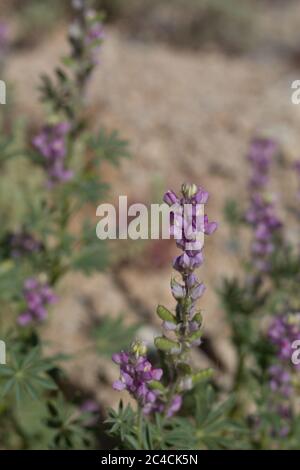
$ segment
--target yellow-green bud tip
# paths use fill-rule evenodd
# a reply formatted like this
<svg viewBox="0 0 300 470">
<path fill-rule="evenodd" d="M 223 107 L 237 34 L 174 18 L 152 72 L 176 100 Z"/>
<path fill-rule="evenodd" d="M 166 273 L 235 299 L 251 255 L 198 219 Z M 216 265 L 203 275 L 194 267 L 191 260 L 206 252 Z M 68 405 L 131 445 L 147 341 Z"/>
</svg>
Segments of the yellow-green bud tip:
<svg viewBox="0 0 300 470">
<path fill-rule="evenodd" d="M 144 342 L 139 340 L 137 340 L 132 343 L 131 348 L 132 352 L 137 356 L 144 356 L 147 352 L 147 348 Z"/>
<path fill-rule="evenodd" d="M 184 196 L 185 197 L 189 199 L 193 197 L 197 192 L 198 189 L 196 185 L 194 184 L 184 183 L 182 186 L 181 191 L 182 189 L 182 193 Z"/>
</svg>

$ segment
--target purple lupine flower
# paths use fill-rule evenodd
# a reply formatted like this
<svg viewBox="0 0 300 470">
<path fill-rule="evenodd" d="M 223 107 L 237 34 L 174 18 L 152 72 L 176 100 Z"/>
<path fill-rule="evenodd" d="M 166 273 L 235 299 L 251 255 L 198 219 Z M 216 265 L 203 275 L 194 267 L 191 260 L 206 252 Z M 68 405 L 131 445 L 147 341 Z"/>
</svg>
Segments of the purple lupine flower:
<svg viewBox="0 0 300 470">
<path fill-rule="evenodd" d="M 144 344 L 140 342 L 135 342 L 132 346 L 130 352 L 123 352 L 114 354 L 112 358 L 114 362 L 120 366 L 120 379 L 114 382 L 113 388 L 118 391 L 127 390 L 137 401 L 143 410 L 144 414 L 149 414 L 154 412 L 163 410 L 163 404 L 159 397 L 159 392 L 151 389 L 149 385 L 153 381 L 159 381 L 161 378 L 163 373 L 162 369 L 154 368 L 146 356 L 146 348 Z"/>
<path fill-rule="evenodd" d="M 172 208 L 171 217 L 171 234 L 175 236 L 177 245 L 184 253 L 175 259 L 173 265 L 175 269 L 181 273 L 188 273 L 193 271 L 203 263 L 203 259 L 202 246 L 198 239 L 200 233 L 210 235 L 217 229 L 217 222 L 209 222 L 208 218 L 206 214 L 202 215 L 201 207 L 207 203 L 209 195 L 203 188 L 199 188 L 195 185 L 190 185 L 186 184 L 182 186 L 182 197 L 180 198 L 172 191 L 167 191 L 164 196 L 164 201 Z"/>
<path fill-rule="evenodd" d="M 29 233 L 25 231 L 17 232 L 9 235 L 8 242 L 10 253 L 13 258 L 19 258 L 19 257 L 38 252 L 42 249 L 42 243 L 37 240 Z"/>
<path fill-rule="evenodd" d="M 268 180 L 269 169 L 272 162 L 273 157 L 278 151 L 278 147 L 274 140 L 266 138 L 257 138 L 252 141 L 250 146 L 250 150 L 247 159 L 251 162 L 252 166 L 252 175 L 250 181 L 250 187 L 255 189 L 259 188 L 263 188 L 266 184 Z"/>
<path fill-rule="evenodd" d="M 93 21 L 88 31 L 87 38 L 88 43 L 92 43 L 91 44 L 95 41 L 99 41 L 104 39 L 104 31 L 103 24 L 98 21 L 96 22 L 94 21 L 96 17 L 96 12 L 90 11 L 89 10 L 87 17 L 88 19 Z"/>
<path fill-rule="evenodd" d="M 70 130 L 70 124 L 67 122 L 61 122 L 55 125 L 46 125 L 39 134 L 34 137 L 32 142 L 34 147 L 44 158 L 44 166 L 48 176 L 49 185 L 52 185 L 56 183 L 65 182 L 71 179 L 73 175 L 73 172 L 65 167 L 65 161 L 67 150 L 66 138 Z"/>
<path fill-rule="evenodd" d="M 84 73 L 87 73 L 86 78 L 88 77 L 95 65 L 97 65 L 99 61 L 99 51 L 105 36 L 103 24 L 99 19 L 99 16 L 96 11 L 88 7 L 87 3 L 85 1 L 75 0 L 73 4 L 74 9 L 78 11 L 79 15 L 77 19 L 74 21 L 69 30 L 69 37 L 73 46 L 72 58 L 78 61 L 79 65 L 83 65 L 85 70 Z M 79 63 L 83 60 L 84 64 Z"/>
<path fill-rule="evenodd" d="M 208 192 L 202 188 L 195 185 L 187 184 L 182 185 L 182 196 L 178 197 L 173 191 L 167 191 L 164 196 L 164 201 L 172 208 L 171 217 L 171 233 L 177 235 L 176 245 L 184 252 L 173 260 L 173 266 L 182 276 L 184 284 L 172 281 L 171 287 L 173 296 L 178 300 L 183 297 L 189 297 L 189 321 L 187 324 L 187 334 L 194 332 L 200 326 L 192 320 L 195 313 L 196 301 L 202 296 L 205 290 L 205 285 L 198 281 L 194 271 L 202 265 L 204 260 L 203 253 L 203 243 L 199 246 L 198 234 L 211 235 L 217 228 L 217 223 L 209 221 L 207 215 L 201 210 L 208 200 L 209 196 Z M 199 345 L 202 341 L 198 338 L 191 342 L 195 345 Z M 174 325 L 170 325 L 165 322 L 164 325 L 170 326 L 169 330 L 174 329 Z M 188 210 L 184 209 L 188 206 Z"/>
<path fill-rule="evenodd" d="M 260 271 L 265 272 L 269 270 L 270 260 L 271 256 L 275 249 L 274 241 L 274 237 L 277 232 L 281 228 L 282 224 L 275 211 L 275 206 L 273 201 L 265 195 L 265 191 L 268 180 L 271 165 L 273 157 L 278 151 L 278 146 L 273 140 L 269 139 L 260 138 L 254 139 L 250 147 L 248 158 L 251 164 L 252 172 L 249 183 L 250 193 L 250 205 L 245 215 L 245 220 L 253 227 L 254 237 L 251 248 L 254 266 Z"/>
<path fill-rule="evenodd" d="M 57 298 L 48 284 L 39 282 L 36 278 L 28 278 L 24 283 L 24 288 L 23 292 L 26 305 L 26 309 L 21 313 L 18 319 L 19 326 L 25 326 L 35 321 L 38 322 L 42 322 L 47 316 L 47 311 L 46 307 L 56 302 Z"/>
<path fill-rule="evenodd" d="M 279 437 L 285 437 L 290 431 L 290 423 L 293 416 L 293 412 L 290 399 L 293 393 L 292 377 L 290 372 L 287 370 L 286 365 L 275 364 L 269 368 L 268 372 L 269 374 L 269 385 L 271 393 L 271 397 L 269 405 L 271 411 L 279 416 L 280 420 L 280 429 L 272 429 L 271 434 L 275 435 L 279 435 Z"/>
<path fill-rule="evenodd" d="M 104 30 L 103 23 L 97 19 L 97 13 L 93 10 L 88 10 L 86 14 L 86 18 L 88 25 L 88 29 L 85 40 L 87 46 L 89 50 L 91 63 L 94 65 L 97 65 L 99 61 L 98 57 L 101 46 L 105 36 Z"/>
<path fill-rule="evenodd" d="M 271 390 L 281 395 L 286 398 L 290 396 L 292 392 L 291 375 L 282 365 L 277 364 L 270 367 L 268 373 L 269 371 L 269 385 Z"/>
<path fill-rule="evenodd" d="M 169 418 L 180 409 L 182 402 L 182 392 L 192 389 L 197 374 L 193 374 L 190 366 L 187 352 L 192 346 L 201 345 L 201 335 L 202 317 L 201 312 L 196 310 L 196 302 L 203 294 L 206 286 L 196 278 L 195 270 L 204 262 L 203 251 L 203 245 L 204 235 L 211 235 L 217 228 L 217 222 L 210 222 L 204 211 L 204 205 L 208 202 L 209 195 L 207 191 L 193 184 L 182 184 L 180 197 L 170 190 L 165 193 L 163 201 L 171 207 L 170 216 L 171 233 L 176 239 L 177 247 L 181 249 L 183 253 L 176 257 L 173 261 L 173 268 L 181 274 L 182 282 L 172 279 L 171 284 L 172 295 L 177 301 L 175 314 L 160 305 L 157 310 L 158 315 L 163 321 L 164 335 L 155 339 L 156 347 L 169 355 L 169 359 L 175 370 L 175 376 L 181 376 L 180 380 L 173 390 L 168 402 L 168 407 L 165 411 Z M 179 363 L 182 367 L 179 372 L 177 368 Z"/>
<path fill-rule="evenodd" d="M 146 349 L 142 343 L 134 343 L 130 352 L 122 352 L 113 356 L 113 361 L 120 366 L 120 378 L 112 384 L 115 390 L 126 390 L 135 398 L 145 414 L 160 412 L 164 412 L 167 417 L 172 417 L 182 406 L 182 391 L 191 389 L 197 378 L 197 374 L 193 374 L 188 359 L 187 351 L 194 345 L 200 345 L 202 314 L 196 311 L 196 302 L 203 295 L 205 288 L 204 284 L 198 281 L 194 271 L 203 263 L 203 244 L 198 245 L 198 234 L 209 235 L 217 229 L 217 222 L 209 222 L 208 217 L 202 213 L 202 206 L 207 203 L 209 194 L 203 188 L 199 188 L 195 185 L 185 184 L 182 187 L 182 194 L 179 198 L 173 191 L 167 191 L 164 196 L 164 200 L 171 208 L 170 220 L 171 224 L 171 234 L 175 235 L 177 246 L 184 252 L 173 260 L 173 266 L 181 275 L 182 281 L 171 279 L 171 288 L 172 294 L 177 301 L 176 314 L 172 313 L 163 306 L 158 306 L 157 313 L 163 323 L 164 335 L 155 339 L 156 347 L 167 354 L 171 365 L 174 369 L 170 375 L 176 379 L 181 378 L 177 382 L 168 384 L 168 388 L 159 383 L 162 376 L 162 370 L 153 368 L 146 356 Z M 184 212 L 187 204 L 188 211 Z"/>
<path fill-rule="evenodd" d="M 268 337 L 271 343 L 275 346 L 278 363 L 273 365 L 269 369 L 269 386 L 272 393 L 272 402 L 271 407 L 273 406 L 275 412 L 280 416 L 282 423 L 279 434 L 282 438 L 290 432 L 290 421 L 293 415 L 293 411 L 289 400 L 295 391 L 293 381 L 293 374 L 299 366 L 293 364 L 291 361 L 293 351 L 292 346 L 293 342 L 300 339 L 300 312 L 295 312 L 278 315 L 273 319 L 268 330 Z"/>
<path fill-rule="evenodd" d="M 182 405 L 182 396 L 177 394 L 173 398 L 170 405 L 167 410 L 167 417 L 171 417 L 179 411 Z"/>
<path fill-rule="evenodd" d="M 291 313 L 289 314 L 279 315 L 275 317 L 270 326 L 268 332 L 268 336 L 272 344 L 276 347 L 276 351 L 279 359 L 287 362 L 291 364 L 291 359 L 293 351 L 292 346 L 293 342 L 300 339 L 300 313 Z"/>
</svg>

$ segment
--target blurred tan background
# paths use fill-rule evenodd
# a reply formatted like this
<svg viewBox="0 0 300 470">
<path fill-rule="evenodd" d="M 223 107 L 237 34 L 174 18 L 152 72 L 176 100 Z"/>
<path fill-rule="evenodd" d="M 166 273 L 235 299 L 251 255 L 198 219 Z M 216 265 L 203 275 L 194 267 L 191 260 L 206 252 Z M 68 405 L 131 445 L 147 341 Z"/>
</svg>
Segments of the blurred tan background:
<svg viewBox="0 0 300 470">
<path fill-rule="evenodd" d="M 120 168 L 103 167 L 103 176 L 112 186 L 105 202 L 116 202 L 119 195 L 127 194 L 130 202 L 159 202 L 165 189 L 178 189 L 183 181 L 191 181 L 204 186 L 211 194 L 208 211 L 211 218 L 220 222 L 219 231 L 205 243 L 206 260 L 200 274 L 208 289 L 203 299 L 205 338 L 203 348 L 195 353 L 195 361 L 215 367 L 223 383 L 229 384 L 235 360 L 223 314 L 215 291 L 223 275 L 237 272 L 237 262 L 230 248 L 230 233 L 223 219 L 222 211 L 227 198 L 245 200 L 247 171 L 245 156 L 250 139 L 258 133 L 277 138 L 289 160 L 300 156 L 300 107 L 291 104 L 291 82 L 300 78 L 300 3 L 295 0 L 104 0 L 97 2 L 107 13 L 106 37 L 99 66 L 93 77 L 88 98 L 94 128 L 118 129 L 123 137 L 130 141 L 132 159 L 123 161 Z M 46 339 L 50 341 L 51 350 L 69 352 L 80 351 L 90 345 L 89 331 L 94 321 L 108 315 L 126 314 L 126 322 L 146 321 L 148 326 L 141 329 L 139 334 L 150 342 L 159 327 L 155 314 L 156 305 L 161 302 L 170 307 L 174 306 L 169 290 L 171 259 L 176 252 L 171 241 L 155 241 L 145 243 L 111 242 L 112 265 L 107 273 L 87 278 L 80 275 L 69 275 L 60 288 L 61 301 L 57 306 L 44 333 Z M 16 114 L 26 116 L 38 125 L 44 114 L 36 90 L 40 74 L 51 71 L 68 46 L 65 38 L 66 28 L 71 15 L 68 1 L 1 0 L 0 20 L 9 23 L 12 43 L 5 73 L 12 86 Z M 118 371 L 109 361 L 88 353 L 79 353 L 77 359 L 67 364 L 71 379 L 107 405 L 114 403 L 119 396 L 110 386 Z M 283 181 L 287 189 L 291 182 Z"/>
</svg>

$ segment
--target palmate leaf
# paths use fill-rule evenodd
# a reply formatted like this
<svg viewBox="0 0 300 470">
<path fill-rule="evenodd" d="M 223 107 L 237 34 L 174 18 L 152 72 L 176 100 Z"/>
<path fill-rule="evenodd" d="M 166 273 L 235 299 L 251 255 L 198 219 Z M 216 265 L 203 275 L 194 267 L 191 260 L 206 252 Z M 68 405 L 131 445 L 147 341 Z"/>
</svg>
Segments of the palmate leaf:
<svg viewBox="0 0 300 470">
<path fill-rule="evenodd" d="M 259 284 L 253 284 L 253 286 L 245 286 L 241 285 L 238 279 L 224 279 L 223 284 L 219 290 L 219 294 L 225 309 L 228 315 L 234 316 L 237 314 L 249 315 L 255 311 L 259 308 L 263 306 L 266 300 L 266 294 L 259 292 L 260 286 Z"/>
<path fill-rule="evenodd" d="M 102 128 L 97 136 L 89 139 L 88 143 L 95 153 L 98 161 L 102 159 L 107 160 L 116 166 L 119 162 L 119 158 L 129 157 L 130 153 L 128 147 L 128 142 L 120 138 L 117 131 L 107 132 Z"/>
<path fill-rule="evenodd" d="M 92 244 L 84 247 L 79 250 L 78 254 L 73 257 L 72 262 L 72 266 L 74 270 L 82 271 L 86 274 L 90 274 L 95 271 L 102 271 L 106 268 L 108 261 L 108 254 L 103 241 L 97 241 Z"/>
<path fill-rule="evenodd" d="M 83 273 L 89 274 L 95 271 L 103 271 L 107 267 L 109 256 L 108 250 L 106 248 L 106 242 L 103 240 L 98 240 L 95 235 L 95 228 L 90 222 L 86 220 L 83 224 L 82 232 L 78 241 L 79 247 L 77 250 L 75 248 L 75 253 L 72 260 L 72 265 L 75 270 L 79 270 L 85 272 Z"/>
<path fill-rule="evenodd" d="M 46 75 L 41 75 L 41 84 L 39 88 L 41 95 L 41 99 L 42 101 L 50 104 L 57 112 L 61 111 L 65 112 L 68 117 L 71 118 L 73 117 L 73 110 L 70 104 L 73 100 L 72 91 L 72 85 L 69 79 L 65 73 L 61 68 L 56 68 L 55 80 Z"/>
<path fill-rule="evenodd" d="M 294 251 L 292 246 L 286 245 L 284 249 L 280 249 L 274 250 L 271 261 L 272 265 L 272 269 L 269 273 L 277 284 L 280 282 L 287 280 L 293 280 L 297 277 L 299 277 L 300 271 L 299 258 L 298 253 Z"/>
<path fill-rule="evenodd" d="M 230 199 L 226 201 L 224 208 L 224 214 L 226 221 L 229 225 L 237 226 L 241 224 L 244 220 L 244 215 L 240 209 L 239 208 L 237 201 L 232 199 Z"/>
<path fill-rule="evenodd" d="M 218 449 L 243 448 L 247 445 L 246 437 L 247 433 L 242 424 L 234 421 L 230 418 L 230 413 L 234 406 L 236 397 L 232 396 L 222 403 L 216 404 L 216 394 L 210 385 L 206 386 L 197 387 L 194 393 L 195 413 L 195 424 L 198 448 Z"/>
<path fill-rule="evenodd" d="M 77 178 L 73 180 L 67 185 L 63 188 L 64 196 L 67 197 L 76 197 L 77 201 L 79 201 L 81 206 L 88 203 L 95 204 L 99 203 L 99 202 L 107 191 L 109 187 L 107 184 L 100 181 L 98 176 L 89 174 L 84 176 L 84 178 Z"/>
<path fill-rule="evenodd" d="M 0 365 L 0 398 L 6 397 L 9 393 L 13 393 L 16 400 L 19 403 L 24 395 L 28 395 L 34 400 L 38 399 L 43 391 L 57 389 L 56 385 L 47 373 L 51 369 L 53 368 L 53 364 L 51 360 L 42 358 L 40 348 L 35 346 L 30 352 L 24 355 L 20 351 L 12 349 L 8 359 L 8 365 Z"/>
<path fill-rule="evenodd" d="M 0 299 L 7 301 L 11 301 L 11 300 L 19 297 L 22 289 L 23 283 L 23 274 L 19 266 L 14 265 L 11 261 L 5 261 L 0 263 Z"/>
<path fill-rule="evenodd" d="M 1 167 L 5 162 L 13 160 L 11 159 L 22 155 L 22 151 L 16 147 L 18 143 L 17 140 L 18 134 L 17 136 L 18 126 L 18 122 L 12 131 L 11 135 L 7 135 L 7 132 L 3 129 L 2 118 L 0 121 L 0 164 Z"/>
<path fill-rule="evenodd" d="M 198 448 L 197 443 L 197 431 L 192 420 L 185 418 L 174 418 L 170 424 L 169 428 L 165 429 L 164 434 L 164 448 L 168 449 L 185 450 L 192 450 Z"/>
<path fill-rule="evenodd" d="M 46 423 L 49 428 L 53 430 L 53 437 L 49 447 L 52 449 L 59 449 L 63 450 L 68 449 L 84 449 L 90 447 L 91 441 L 90 431 L 89 431 L 88 426 L 90 415 L 89 413 L 85 413 L 79 410 L 74 406 L 65 400 L 66 399 L 60 394 L 57 399 L 47 402 L 48 415 L 46 419 Z"/>
<path fill-rule="evenodd" d="M 134 427 L 136 416 L 130 405 L 124 406 L 121 399 L 119 406 L 117 410 L 111 409 L 109 411 L 109 416 L 105 423 L 109 427 L 108 434 L 119 438 L 123 442 L 129 437 L 134 438 L 134 434 L 135 432 Z"/>
<path fill-rule="evenodd" d="M 96 347 L 99 354 L 110 356 L 115 352 L 119 351 L 123 349 L 127 349 L 129 344 L 132 342 L 137 331 L 141 325 L 139 324 L 135 324 L 128 326 L 124 324 L 124 318 L 122 314 L 115 318 L 108 317 L 109 315 L 105 316 L 101 322 L 93 329 L 93 337 L 95 341 Z"/>
</svg>

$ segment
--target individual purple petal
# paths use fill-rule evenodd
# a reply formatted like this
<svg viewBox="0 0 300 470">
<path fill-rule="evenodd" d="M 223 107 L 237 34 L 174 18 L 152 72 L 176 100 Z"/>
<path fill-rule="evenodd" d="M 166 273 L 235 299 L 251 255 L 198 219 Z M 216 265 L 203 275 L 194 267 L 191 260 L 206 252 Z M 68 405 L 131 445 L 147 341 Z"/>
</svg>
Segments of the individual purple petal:
<svg viewBox="0 0 300 470">
<path fill-rule="evenodd" d="M 30 312 L 25 312 L 20 315 L 19 314 L 18 320 L 18 324 L 21 326 L 25 326 L 29 324 L 33 321 L 32 314 L 31 316 Z"/>
<path fill-rule="evenodd" d="M 163 372 L 163 370 L 159 368 L 155 369 L 153 369 L 152 374 L 152 376 L 153 380 L 157 380 L 158 381 L 162 378 Z"/>
<path fill-rule="evenodd" d="M 171 282 L 171 289 L 173 297 L 178 300 L 184 298 L 186 294 L 186 290 L 184 286 L 179 283 L 174 279 L 172 279 Z"/>
<path fill-rule="evenodd" d="M 116 380 L 113 384 L 113 388 L 118 391 L 122 391 L 122 390 L 126 389 L 126 387 L 125 383 L 124 383 L 120 380 Z"/>
<path fill-rule="evenodd" d="M 192 299 L 195 300 L 199 299 L 203 294 L 206 288 L 204 284 L 202 283 L 198 283 L 191 289 L 190 294 Z"/>
<path fill-rule="evenodd" d="M 167 416 L 170 418 L 171 417 L 181 408 L 182 404 L 182 399 L 181 395 L 175 395 L 167 412 Z"/>
<path fill-rule="evenodd" d="M 196 203 L 197 204 L 206 204 L 208 200 L 209 196 L 209 193 L 201 188 L 199 188 L 195 196 L 194 195 L 194 200 Z"/>
</svg>

